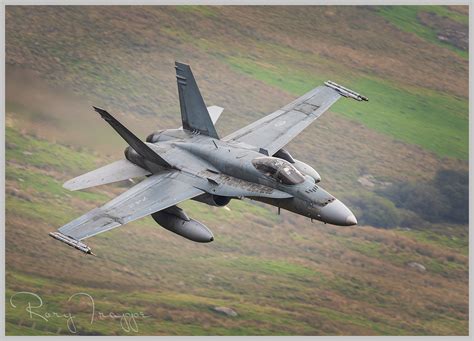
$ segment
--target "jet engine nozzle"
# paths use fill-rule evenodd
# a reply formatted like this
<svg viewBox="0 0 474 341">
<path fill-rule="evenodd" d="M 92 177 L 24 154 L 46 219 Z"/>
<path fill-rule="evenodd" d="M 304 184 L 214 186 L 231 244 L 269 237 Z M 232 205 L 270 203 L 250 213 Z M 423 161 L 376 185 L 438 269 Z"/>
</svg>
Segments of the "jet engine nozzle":
<svg viewBox="0 0 474 341">
<path fill-rule="evenodd" d="M 151 143 L 155 143 L 159 141 L 160 135 L 161 132 L 152 132 L 154 133 L 149 134 L 146 139 L 146 142 Z"/>
<path fill-rule="evenodd" d="M 213 242 L 214 238 L 212 232 L 203 224 L 193 219 L 189 218 L 183 210 L 175 205 L 164 210 L 152 214 L 152 218 L 162 227 L 185 238 L 196 242 L 203 243 Z"/>
<path fill-rule="evenodd" d="M 124 151 L 124 154 L 126 159 L 134 164 L 139 166 L 145 169 L 147 169 L 146 162 L 145 164 L 145 159 L 132 148 L 133 147 L 127 146 Z"/>
</svg>

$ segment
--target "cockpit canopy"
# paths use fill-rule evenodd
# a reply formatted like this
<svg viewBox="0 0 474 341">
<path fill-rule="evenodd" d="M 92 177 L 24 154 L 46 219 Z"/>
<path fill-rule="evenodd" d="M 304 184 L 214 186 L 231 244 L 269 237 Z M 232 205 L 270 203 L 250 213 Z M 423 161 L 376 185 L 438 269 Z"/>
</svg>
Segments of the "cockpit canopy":
<svg viewBox="0 0 474 341">
<path fill-rule="evenodd" d="M 273 157 L 260 157 L 252 160 L 252 163 L 256 169 L 265 175 L 272 178 L 281 183 L 288 185 L 293 185 L 301 183 L 305 180 L 304 176 L 292 165 L 288 162 L 282 159 L 277 158 Z"/>
</svg>

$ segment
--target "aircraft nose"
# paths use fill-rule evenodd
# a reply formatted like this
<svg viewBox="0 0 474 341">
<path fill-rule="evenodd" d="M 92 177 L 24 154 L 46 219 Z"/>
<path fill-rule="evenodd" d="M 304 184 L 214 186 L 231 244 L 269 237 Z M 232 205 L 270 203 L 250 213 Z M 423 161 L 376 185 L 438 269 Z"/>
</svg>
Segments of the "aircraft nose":
<svg viewBox="0 0 474 341">
<path fill-rule="evenodd" d="M 356 217 L 355 218 L 354 214 L 352 214 L 346 218 L 346 225 L 348 226 L 357 225 L 358 223 Z"/>
<path fill-rule="evenodd" d="M 336 199 L 336 200 L 322 208 L 320 212 L 321 220 L 328 223 L 336 225 L 344 226 L 348 226 L 357 225 L 357 220 L 353 213 L 340 201 Z"/>
</svg>

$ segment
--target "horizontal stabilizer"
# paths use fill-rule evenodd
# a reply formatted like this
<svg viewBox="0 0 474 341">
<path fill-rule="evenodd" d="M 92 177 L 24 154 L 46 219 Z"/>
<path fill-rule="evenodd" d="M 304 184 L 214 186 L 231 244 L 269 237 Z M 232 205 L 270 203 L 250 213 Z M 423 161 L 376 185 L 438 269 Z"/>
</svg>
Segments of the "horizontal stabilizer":
<svg viewBox="0 0 474 341">
<path fill-rule="evenodd" d="M 69 190 L 74 191 L 97 186 L 111 183 L 151 174 L 150 172 L 136 165 L 125 159 L 123 159 L 97 169 L 72 179 L 64 183 L 63 187 Z"/>
</svg>

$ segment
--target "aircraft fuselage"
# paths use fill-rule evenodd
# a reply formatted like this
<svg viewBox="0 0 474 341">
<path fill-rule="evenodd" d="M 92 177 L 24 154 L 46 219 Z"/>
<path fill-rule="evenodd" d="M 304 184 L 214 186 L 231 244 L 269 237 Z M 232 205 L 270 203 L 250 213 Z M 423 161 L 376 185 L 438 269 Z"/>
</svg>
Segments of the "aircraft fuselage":
<svg viewBox="0 0 474 341">
<path fill-rule="evenodd" d="M 202 175 L 201 170 L 205 168 L 214 173 L 220 173 L 238 179 L 257 184 L 287 193 L 292 197 L 279 199 L 257 196 L 248 196 L 248 198 L 268 204 L 314 219 L 327 223 L 345 226 L 357 224 L 357 220 L 351 211 L 339 200 L 326 191 L 320 186 L 316 184 L 313 178 L 303 173 L 302 182 L 286 184 L 259 171 L 255 166 L 253 161 L 260 158 L 270 158 L 263 154 L 254 147 L 241 143 L 229 142 L 202 135 L 195 135 L 185 130 L 173 129 L 154 134 L 154 141 L 153 146 L 174 168 L 196 175 Z"/>
</svg>

